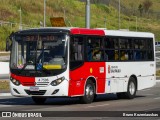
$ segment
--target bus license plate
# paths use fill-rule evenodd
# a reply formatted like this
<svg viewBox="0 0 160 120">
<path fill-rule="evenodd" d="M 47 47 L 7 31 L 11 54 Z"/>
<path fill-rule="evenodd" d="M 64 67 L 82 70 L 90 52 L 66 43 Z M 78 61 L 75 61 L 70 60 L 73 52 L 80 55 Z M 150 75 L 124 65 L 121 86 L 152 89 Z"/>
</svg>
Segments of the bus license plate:
<svg viewBox="0 0 160 120">
<path fill-rule="evenodd" d="M 39 87 L 30 87 L 30 91 L 39 91 Z"/>
</svg>

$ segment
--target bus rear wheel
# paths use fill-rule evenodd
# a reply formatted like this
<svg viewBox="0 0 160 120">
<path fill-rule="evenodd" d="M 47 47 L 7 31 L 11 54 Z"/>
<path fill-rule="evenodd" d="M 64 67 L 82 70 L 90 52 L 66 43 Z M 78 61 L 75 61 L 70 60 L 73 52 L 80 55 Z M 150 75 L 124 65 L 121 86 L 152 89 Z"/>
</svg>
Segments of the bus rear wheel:
<svg viewBox="0 0 160 120">
<path fill-rule="evenodd" d="M 95 87 L 92 81 L 89 79 L 86 84 L 85 88 L 85 92 L 84 96 L 81 96 L 80 99 L 81 103 L 86 104 L 93 102 L 95 94 Z"/>
<path fill-rule="evenodd" d="M 131 77 L 130 77 L 127 89 L 127 92 L 125 92 L 117 93 L 118 100 L 119 99 L 127 99 L 125 98 L 129 99 L 133 99 L 135 97 L 137 89 L 136 82 L 135 78 Z"/>
<path fill-rule="evenodd" d="M 127 92 L 125 94 L 126 98 L 131 99 L 133 99 L 135 97 L 137 89 L 136 82 L 135 78 L 134 77 L 130 77 L 127 89 Z"/>
<path fill-rule="evenodd" d="M 47 99 L 48 98 L 42 97 L 37 97 L 33 96 L 32 99 L 36 104 L 40 105 L 44 104 Z"/>
</svg>

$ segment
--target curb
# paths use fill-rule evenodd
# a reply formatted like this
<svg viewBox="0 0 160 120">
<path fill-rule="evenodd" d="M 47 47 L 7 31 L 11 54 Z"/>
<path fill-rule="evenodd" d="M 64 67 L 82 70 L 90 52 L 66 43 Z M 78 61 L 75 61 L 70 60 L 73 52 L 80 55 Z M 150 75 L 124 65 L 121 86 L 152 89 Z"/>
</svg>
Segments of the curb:
<svg viewBox="0 0 160 120">
<path fill-rule="evenodd" d="M 0 96 L 12 96 L 11 93 L 0 93 Z"/>
</svg>

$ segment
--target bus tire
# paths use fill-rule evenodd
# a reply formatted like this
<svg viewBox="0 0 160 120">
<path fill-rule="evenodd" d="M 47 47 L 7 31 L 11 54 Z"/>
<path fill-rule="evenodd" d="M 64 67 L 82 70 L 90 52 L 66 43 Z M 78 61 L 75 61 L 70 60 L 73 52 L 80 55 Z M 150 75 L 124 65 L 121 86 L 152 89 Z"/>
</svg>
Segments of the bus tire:
<svg viewBox="0 0 160 120">
<path fill-rule="evenodd" d="M 128 84 L 127 91 L 125 94 L 125 97 L 128 99 L 133 99 L 135 97 L 137 89 L 136 82 L 136 81 L 134 77 L 130 77 Z"/>
<path fill-rule="evenodd" d="M 33 96 L 32 99 L 36 104 L 40 105 L 44 104 L 47 99 L 48 98 L 42 97 L 37 97 Z"/>
<path fill-rule="evenodd" d="M 87 81 L 85 88 L 85 92 L 84 96 L 81 96 L 80 99 L 81 103 L 86 104 L 92 103 L 94 99 L 95 93 L 95 87 L 92 81 L 90 79 L 88 80 Z"/>
</svg>

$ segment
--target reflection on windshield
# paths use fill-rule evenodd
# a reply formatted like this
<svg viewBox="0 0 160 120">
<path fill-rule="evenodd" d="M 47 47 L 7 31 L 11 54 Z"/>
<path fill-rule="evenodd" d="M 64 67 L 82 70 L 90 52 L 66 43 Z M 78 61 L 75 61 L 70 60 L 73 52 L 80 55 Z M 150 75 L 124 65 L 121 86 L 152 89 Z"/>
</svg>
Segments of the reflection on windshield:
<svg viewBox="0 0 160 120">
<path fill-rule="evenodd" d="M 58 69 L 65 69 L 66 67 L 66 57 L 67 59 L 66 52 L 67 48 L 66 47 L 66 40 L 64 35 L 52 35 L 52 39 L 51 36 L 49 40 L 46 39 L 49 38 L 44 36 L 44 34 L 41 39 L 33 40 L 26 40 L 22 39 L 26 37 L 22 36 L 18 36 L 13 43 L 12 47 L 13 45 L 11 56 L 11 68 L 14 69 L 34 70 L 40 70 L 45 69 L 49 70 Z M 35 38 L 39 38 L 41 37 L 37 37 Z M 42 38 L 46 38 L 44 39 L 42 39 Z"/>
<path fill-rule="evenodd" d="M 59 42 L 54 44 L 51 42 L 43 42 L 43 49 L 41 50 L 37 60 L 39 64 L 39 66 L 42 64 L 43 64 L 43 67 L 47 69 L 62 69 L 64 67 L 65 63 L 64 59 L 65 55 L 65 51 L 64 42 L 60 41 Z M 37 68 L 39 69 L 41 68 Z"/>
</svg>

